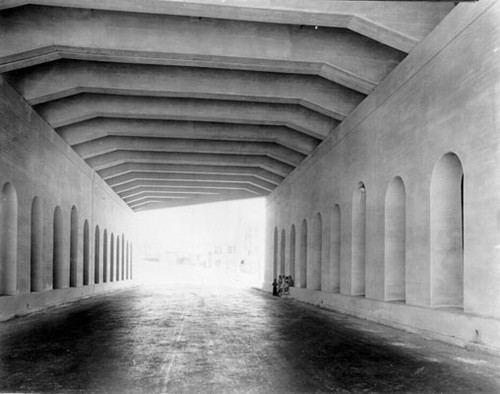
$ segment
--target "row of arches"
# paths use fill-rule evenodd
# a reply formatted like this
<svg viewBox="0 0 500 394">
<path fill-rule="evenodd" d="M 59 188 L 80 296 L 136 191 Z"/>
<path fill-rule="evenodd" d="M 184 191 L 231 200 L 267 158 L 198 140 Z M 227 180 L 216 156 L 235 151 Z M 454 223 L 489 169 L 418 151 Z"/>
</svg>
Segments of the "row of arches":
<svg viewBox="0 0 500 394">
<path fill-rule="evenodd" d="M 439 160 L 433 170 L 430 188 L 430 297 L 432 307 L 463 307 L 464 277 L 464 174 L 461 162 L 456 154 L 448 153 Z M 312 229 L 308 231 L 308 222 L 304 218 L 300 226 L 298 252 L 300 257 L 296 268 L 296 226 L 292 223 L 288 237 L 288 272 L 286 272 L 285 255 L 287 239 L 287 231 L 283 228 L 280 235 L 276 226 L 274 230 L 274 275 L 290 275 L 298 277 L 296 283 L 300 287 L 335 292 L 340 292 L 341 270 L 342 226 L 340 205 L 336 203 L 330 213 L 330 226 L 324 226 L 324 218 L 318 211 L 312 219 Z M 384 260 L 384 300 L 406 302 L 407 264 L 407 195 L 404 180 L 399 176 L 395 176 L 388 184 L 385 195 L 384 212 L 383 256 Z M 349 294 L 355 296 L 364 296 L 366 288 L 366 241 L 367 213 L 366 208 L 368 192 L 363 182 L 359 182 L 352 195 L 350 247 L 350 285 Z M 280 262 L 278 266 L 278 242 L 280 243 L 279 254 Z"/>
<path fill-rule="evenodd" d="M 91 231 L 89 222 L 86 218 L 83 222 L 82 240 L 80 240 L 80 221 L 77 207 L 73 205 L 70 215 L 69 238 L 69 260 L 67 255 L 68 251 L 66 243 L 68 239 L 65 228 L 63 211 L 59 205 L 55 207 L 52 219 L 52 243 L 51 258 L 47 259 L 47 250 L 44 254 L 44 214 L 41 199 L 37 196 L 32 199 L 31 210 L 30 244 L 29 286 L 30 292 L 38 292 L 49 289 L 58 289 L 132 279 L 132 243 L 126 239 L 124 234 L 109 234 L 105 228 L 102 237 L 99 225 L 94 228 L 94 254 L 92 260 L 91 251 Z M 0 207 L 0 295 L 13 295 L 18 293 L 18 235 L 18 200 L 16 191 L 12 183 L 8 182 L 3 185 Z M 79 250 L 82 250 L 82 260 L 80 264 Z"/>
</svg>

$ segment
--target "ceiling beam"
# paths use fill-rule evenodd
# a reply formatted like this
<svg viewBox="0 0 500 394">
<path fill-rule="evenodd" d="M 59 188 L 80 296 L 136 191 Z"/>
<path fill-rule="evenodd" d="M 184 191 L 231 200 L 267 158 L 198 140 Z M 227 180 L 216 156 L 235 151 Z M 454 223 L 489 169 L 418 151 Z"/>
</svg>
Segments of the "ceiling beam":
<svg viewBox="0 0 500 394">
<path fill-rule="evenodd" d="M 339 122 L 326 116 L 299 106 L 278 104 L 269 104 L 249 102 L 181 99 L 126 96 L 83 94 L 39 105 L 35 107 L 38 113 L 55 129 L 98 117 L 113 117 L 139 119 L 158 119 L 248 124 L 285 126 L 318 139 L 324 139 Z"/>
<path fill-rule="evenodd" d="M 87 162 L 94 170 L 98 171 L 117 166 L 126 163 L 141 162 L 165 164 L 206 165 L 216 166 L 241 167 L 257 167 L 285 177 L 295 168 L 289 165 L 265 156 L 249 155 L 225 154 L 176 153 L 150 152 L 128 152 L 116 151 L 89 159 Z"/>
<path fill-rule="evenodd" d="M 139 163 L 124 163 L 98 172 L 102 179 L 110 183 L 115 182 L 117 178 L 133 173 L 140 172 L 147 174 L 166 174 L 182 176 L 190 175 L 194 176 L 205 175 L 234 175 L 251 176 L 266 181 L 272 187 L 279 185 L 284 177 L 258 167 L 238 167 L 207 165 L 172 164 L 150 163 Z"/>
<path fill-rule="evenodd" d="M 243 155 L 265 155 L 274 159 L 288 164 L 292 166 L 297 166 L 306 156 L 300 153 L 278 145 L 273 143 L 261 142 L 215 141 L 205 141 L 178 139 L 152 138 L 142 137 L 118 137 L 113 136 L 102 138 L 85 143 L 73 146 L 73 149 L 85 160 L 116 151 L 134 151 L 182 153 L 180 152 L 195 153 L 226 154 L 232 154 L 237 153 Z"/>
<path fill-rule="evenodd" d="M 181 3 L 177 1 L 153 0 L 139 3 L 135 0 L 81 0 L 77 2 L 70 0 L 5 0 L 0 6 L 3 9 L 30 4 L 65 7 L 74 7 L 138 13 L 164 14 L 195 17 L 218 18 L 233 20 L 316 26 L 346 28 L 380 42 L 405 52 L 409 52 L 419 40 L 426 36 L 453 7 L 453 2 L 399 2 L 370 1 L 288 0 L 273 0 L 264 3 L 260 0 L 247 0 L 243 3 L 239 0 L 185 1 Z"/>
<path fill-rule="evenodd" d="M 156 58 L 178 61 L 200 60 L 223 67 L 232 64 L 264 65 L 268 62 L 278 62 L 294 64 L 317 64 L 330 66 L 329 74 L 332 81 L 367 94 L 404 58 L 405 53 L 345 29 L 329 28 L 300 28 L 286 24 L 269 24 L 254 22 L 202 19 L 194 23 L 191 18 L 165 15 L 143 14 L 129 14 L 121 12 L 106 12 L 95 10 L 52 7 L 22 7 L 5 11 L 0 14 L 0 33 L 3 39 L 0 48 L 0 64 L 23 66 L 22 61 L 29 61 L 43 47 L 49 52 L 80 49 L 81 59 L 92 60 L 92 54 L 109 57 L 118 56 L 126 63 L 143 63 L 144 52 Z"/>
<path fill-rule="evenodd" d="M 91 141 L 108 136 L 168 138 L 176 139 L 242 141 L 253 142 L 265 142 L 274 143 L 307 155 L 311 153 L 319 144 L 319 140 L 284 126 L 274 126 L 220 123 L 140 119 L 127 119 L 99 117 L 56 129 L 58 133 L 71 146 Z"/>
<path fill-rule="evenodd" d="M 199 187 L 194 185 L 192 186 L 187 186 L 183 187 L 179 186 L 159 186 L 139 187 L 120 193 L 120 197 L 124 199 L 124 201 L 128 202 L 127 198 L 132 198 L 146 196 L 144 195 L 153 196 L 160 195 L 165 192 L 168 193 L 175 193 L 208 194 L 212 195 L 216 194 L 220 194 L 226 190 L 247 190 L 246 187 L 228 187 L 224 188 L 208 187 Z M 267 194 L 263 192 L 253 194 L 265 195 Z"/>
<path fill-rule="evenodd" d="M 125 174 L 108 181 L 108 183 L 115 191 L 119 192 L 143 185 L 156 185 L 162 182 L 175 182 L 182 186 L 195 185 L 207 187 L 211 183 L 216 183 L 220 187 L 229 187 L 228 184 L 241 183 L 247 183 L 270 192 L 276 187 L 276 185 L 251 175 L 228 175 L 206 174 L 189 174 L 133 172 Z"/>
<path fill-rule="evenodd" d="M 11 84 L 32 106 L 81 93 L 87 93 L 189 98 L 298 104 L 341 121 L 364 99 L 365 95 L 326 80 L 317 76 L 228 70 L 217 70 L 202 68 L 170 67 L 147 65 L 76 61 L 56 61 L 34 68 L 19 71 L 8 80 Z"/>
</svg>

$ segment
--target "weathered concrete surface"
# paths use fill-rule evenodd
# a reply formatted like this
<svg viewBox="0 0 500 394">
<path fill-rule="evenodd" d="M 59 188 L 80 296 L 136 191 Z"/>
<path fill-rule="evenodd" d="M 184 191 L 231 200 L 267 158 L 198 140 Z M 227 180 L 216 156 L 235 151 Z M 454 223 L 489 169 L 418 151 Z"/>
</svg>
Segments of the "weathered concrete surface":
<svg viewBox="0 0 500 394">
<path fill-rule="evenodd" d="M 12 282 L 14 296 L 32 291 L 32 272 L 36 271 L 40 284 L 37 291 L 51 292 L 54 287 L 54 220 L 56 208 L 61 209 L 62 227 L 60 238 L 63 265 L 62 270 L 64 279 L 63 288 L 68 287 L 70 275 L 70 213 L 74 206 L 78 215 L 76 256 L 76 285 L 85 294 L 93 290 L 83 289 L 85 261 L 91 284 L 95 282 L 95 270 L 98 269 L 97 282 L 103 283 L 104 254 L 108 255 L 108 272 L 110 263 L 109 254 L 110 243 L 106 244 L 108 249 L 104 251 L 104 234 L 125 235 L 127 241 L 135 240 L 135 231 L 133 213 L 105 182 L 96 175 L 85 163 L 19 96 L 0 76 L 0 163 L 0 188 L 10 183 L 17 193 L 16 210 L 10 210 L 18 229 L 14 235 L 18 246 L 13 243 L 1 245 L 17 256 L 13 264 L 17 277 Z M 36 265 L 31 250 L 35 250 L 32 235 L 34 219 L 33 205 L 36 198 L 40 203 L 38 219 L 40 224 Z M 32 305 L 39 305 L 46 300 L 50 306 L 54 299 L 64 302 L 75 297 L 63 298 L 60 291 L 57 296 L 37 293 L 40 300 L 27 302 Z M 23 312 L 27 308 L 21 301 L 25 299 L 21 295 L 19 312 Z M 5 260 L 2 256 L 0 272 L 2 278 Z M 86 220 L 88 233 L 84 233 Z M 4 220 L 0 227 L 6 228 Z M 85 254 L 84 241 L 87 247 Z"/>
<path fill-rule="evenodd" d="M 96 295 L 136 286 L 135 282 L 127 281 L 116 281 L 109 283 L 92 284 L 88 286 L 59 289 L 50 291 L 26 293 L 13 296 L 4 296 L 0 297 L 0 321 L 4 321 L 21 316 L 36 313 L 54 307 L 78 301 L 79 299 L 91 297 Z"/>
<path fill-rule="evenodd" d="M 267 73 L 229 70 L 216 70 L 201 68 L 167 67 L 147 65 L 75 61 L 66 61 L 62 60 L 22 72 L 19 81 L 14 74 L 9 81 L 14 87 L 31 105 L 35 105 L 85 92 L 104 94 L 126 94 L 139 96 L 171 97 L 280 103 L 285 104 L 298 104 L 332 117 L 340 121 L 363 100 L 365 95 L 327 81 L 317 76 L 290 74 Z"/>
<path fill-rule="evenodd" d="M 34 52 L 42 48 L 61 46 L 78 50 L 85 48 L 85 59 L 92 60 L 92 56 L 86 57 L 96 48 L 104 48 L 130 62 L 136 62 L 144 51 L 151 54 L 162 64 L 183 62 L 193 65 L 201 60 L 214 65 L 226 63 L 246 68 L 252 64 L 264 72 L 266 63 L 277 65 L 289 62 L 312 66 L 316 63 L 329 65 L 329 79 L 366 94 L 404 57 L 404 53 L 352 32 L 345 29 L 325 28 L 316 30 L 312 28 L 300 29 L 288 24 L 258 24 L 251 22 L 201 19 L 193 23 L 192 19 L 166 15 L 116 13 L 94 10 L 89 15 L 89 10 L 38 6 L 16 8 L 2 12 L 6 43 L 0 47 L 0 64 L 30 60 Z M 93 23 L 87 23 L 90 15 Z"/>
<path fill-rule="evenodd" d="M 66 126 L 97 117 L 110 117 L 179 120 L 244 124 L 256 124 L 286 126 L 295 130 L 319 139 L 325 138 L 338 122 L 331 118 L 298 105 L 252 103 L 252 104 L 236 101 L 188 99 L 179 99 L 156 97 L 147 97 L 89 94 L 84 94 L 69 97 L 36 106 L 37 112 L 54 128 Z"/>
<path fill-rule="evenodd" d="M 75 2 L 64 0 L 28 2 L 9 0 L 0 4 L 0 71 L 20 94 L 97 171 L 106 169 L 110 152 L 119 150 L 120 164 L 131 164 L 137 161 L 136 152 L 174 151 L 189 162 L 185 165 L 201 164 L 193 161 L 190 152 L 201 154 L 210 153 L 206 164 L 232 169 L 236 166 L 222 157 L 229 151 L 241 156 L 262 153 L 289 164 L 290 172 L 324 140 L 438 23 L 452 8 L 452 4 L 392 4 L 293 0 L 240 2 L 151 0 L 139 6 L 133 2 L 108 0 Z M 140 159 L 145 164 L 166 163 L 169 158 L 144 155 Z M 154 190 L 144 190 L 150 202 L 141 208 L 156 208 Z M 162 206 L 176 206 L 180 200 L 172 198 L 163 200 Z M 233 199 L 234 193 L 221 191 L 217 199 Z M 181 201 L 186 204 L 199 203 L 199 199 L 186 196 Z M 284 146 L 286 150 L 262 146 L 270 142 Z M 126 201 L 131 208 L 137 208 L 130 201 Z"/>
<path fill-rule="evenodd" d="M 133 0 L 83 0 L 76 4 L 70 0 L 39 0 L 35 1 L 15 0 L 6 0 L 0 6 L 0 10 L 27 4 L 34 4 L 73 7 L 82 7 L 112 11 L 124 11 L 141 13 L 162 14 L 229 19 L 232 20 L 249 21 L 346 28 L 403 51 L 407 52 L 432 30 L 454 5 L 447 3 L 393 3 L 338 1 L 333 2 L 328 0 L 316 1 L 299 0 L 247 1 L 243 4 L 238 0 L 226 0 L 178 2 L 180 1 L 151 0 L 143 4 L 138 4 Z"/>
<path fill-rule="evenodd" d="M 459 336 L 470 341 L 475 332 L 489 331 L 487 346 L 498 348 L 500 333 L 490 328 L 498 324 L 500 316 L 500 270 L 499 223 L 500 173 L 499 106 L 500 70 L 498 61 L 500 2 L 488 0 L 469 4 L 460 3 L 408 56 L 342 123 L 270 196 L 267 214 L 267 285 L 271 283 L 282 254 L 286 260 L 284 275 L 291 273 L 299 284 L 305 273 L 312 272 L 318 236 L 312 232 L 314 218 L 319 212 L 323 220 L 322 234 L 327 238 L 321 263 L 322 297 L 332 299 L 347 307 L 357 304 L 350 312 L 363 311 L 366 316 L 374 316 L 372 299 L 393 313 L 385 315 L 395 323 L 414 320 L 408 311 L 398 311 L 406 305 L 428 309 L 417 326 L 433 327 L 434 332 L 454 340 L 450 326 L 461 320 L 469 322 Z M 433 251 L 431 234 L 439 232 L 432 207 L 436 202 L 431 190 L 437 164 L 450 153 L 459 158 L 463 172 L 463 198 L 459 179 L 453 192 L 463 204 L 463 215 L 460 207 L 454 210 L 453 219 L 463 223 L 455 234 L 462 234 L 463 259 L 444 258 Z M 405 300 L 396 307 L 386 297 L 388 286 L 391 282 L 388 261 L 387 230 L 392 225 L 385 215 L 389 208 L 386 197 L 392 181 L 397 179 L 404 182 L 405 222 L 399 232 L 405 235 L 404 258 L 399 261 L 406 271 L 399 284 L 405 287 Z M 453 283 L 463 297 L 463 303 L 452 312 L 441 309 L 437 295 L 443 282 Z M 356 213 L 361 211 L 354 197 L 362 181 L 366 197 L 366 230 L 362 249 L 357 241 Z M 460 275 L 437 275 L 436 266 L 444 267 L 447 263 L 460 269 Z M 363 297 L 355 298 L 354 285 L 361 280 L 367 286 Z M 273 241 L 284 229 L 286 242 L 284 253 Z M 301 247 L 301 224 L 306 220 L 308 229 L 306 247 Z M 356 258 L 360 253 L 364 256 L 364 275 L 354 275 L 359 271 Z M 327 294 L 338 283 L 341 296 Z M 293 228 L 296 239 L 290 240 Z M 349 296 L 355 301 L 343 302 Z M 436 324 L 437 319 L 442 319 L 443 324 Z M 465 327 L 455 327 L 457 333 Z M 454 232 L 442 231 L 445 236 Z M 454 313 L 462 315 L 455 320 Z"/>
<path fill-rule="evenodd" d="M 0 324 L 0 391 L 72 392 L 110 392 L 243 393 L 328 392 L 497 392 L 500 388 L 500 372 L 497 358 L 483 356 L 382 326 L 303 305 L 291 300 L 279 299 L 260 292 L 230 288 L 192 287 L 137 289 L 81 301 L 75 305 Z"/>
<path fill-rule="evenodd" d="M 317 146 L 320 140 L 284 126 L 257 125 L 220 123 L 171 121 L 166 120 L 105 118 L 101 117 L 60 128 L 56 131 L 65 139 L 68 144 L 72 146 L 91 141 L 108 136 L 122 136 L 153 137 L 195 140 L 253 141 L 272 142 L 305 154 L 310 154 Z"/>
</svg>

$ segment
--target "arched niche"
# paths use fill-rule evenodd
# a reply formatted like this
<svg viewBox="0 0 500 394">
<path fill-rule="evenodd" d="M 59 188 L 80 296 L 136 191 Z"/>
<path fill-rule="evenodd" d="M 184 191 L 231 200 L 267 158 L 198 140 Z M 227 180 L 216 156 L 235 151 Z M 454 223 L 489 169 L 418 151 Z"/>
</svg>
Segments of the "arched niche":
<svg viewBox="0 0 500 394">
<path fill-rule="evenodd" d="M 406 299 L 406 193 L 403 181 L 400 177 L 396 177 L 391 180 L 387 189 L 385 198 L 384 229 L 384 251 L 385 285 L 385 299 L 388 301 L 402 301 Z"/>
<path fill-rule="evenodd" d="M 366 189 L 363 182 L 359 182 L 353 193 L 352 202 L 352 226 L 351 249 L 351 295 L 365 295 L 366 247 Z"/>
<path fill-rule="evenodd" d="M 289 254 L 289 276 L 290 274 L 295 281 L 296 274 L 295 270 L 296 260 L 296 233 L 295 226 L 293 223 L 290 230 L 290 238 L 289 245 L 290 243 Z"/>
<path fill-rule="evenodd" d="M 30 244 L 31 248 L 30 254 L 31 288 L 31 292 L 39 292 L 43 290 L 43 215 L 41 199 L 38 197 L 34 197 L 31 207 L 31 240 Z"/>
<path fill-rule="evenodd" d="M 89 225 L 88 220 L 84 220 L 83 241 L 83 285 L 89 285 L 90 281 L 90 242 Z"/>
<path fill-rule="evenodd" d="M 64 238 L 63 217 L 61 207 L 57 206 L 54 211 L 53 224 L 53 289 L 59 289 L 64 288 L 64 286 L 68 284 L 65 280 Z"/>
<path fill-rule="evenodd" d="M 8 182 L 3 185 L 1 194 L 0 207 L 0 289 L 0 295 L 12 295 L 17 294 L 17 261 L 18 205 L 17 193 L 12 183 Z"/>
<path fill-rule="evenodd" d="M 95 228 L 94 241 L 94 283 L 99 285 L 100 281 L 100 248 L 100 229 L 98 225 L 97 224 Z"/>
<path fill-rule="evenodd" d="M 121 280 L 124 280 L 125 278 L 125 238 L 123 233 L 122 232 L 121 241 Z"/>
<path fill-rule="evenodd" d="M 431 209 L 430 216 L 431 248 L 431 306 L 459 307 L 463 308 L 464 278 L 464 263 L 463 259 L 464 241 L 463 233 L 464 181 L 464 173 L 460 159 L 453 153 L 448 153 L 441 158 L 434 168 L 431 183 Z"/>
<path fill-rule="evenodd" d="M 300 258 L 299 265 L 299 285 L 302 289 L 307 287 L 307 272 L 308 258 L 307 260 L 308 254 L 308 238 L 307 225 L 307 221 L 304 219 L 301 226 L 300 239 L 299 260 Z"/>
<path fill-rule="evenodd" d="M 120 280 L 120 236 L 118 235 L 116 235 L 116 254 L 115 256 L 116 264 L 115 268 L 116 272 L 115 280 L 118 281 Z"/>
<path fill-rule="evenodd" d="M 341 253 L 341 216 L 339 204 L 335 204 L 333 208 L 332 215 L 331 243 L 331 265 L 330 276 L 331 286 L 332 292 L 340 293 Z"/>
<path fill-rule="evenodd" d="M 108 236 L 107 229 L 105 229 L 103 233 L 103 246 L 102 251 L 103 267 L 102 272 L 103 270 L 103 283 L 107 283 L 108 281 L 108 274 L 109 270 L 108 265 L 108 249 L 109 251 L 108 244 Z"/>
<path fill-rule="evenodd" d="M 110 258 L 109 265 L 110 269 L 109 276 L 109 280 L 110 282 L 114 282 L 115 277 L 114 260 L 115 253 L 114 240 L 114 235 L 115 234 L 111 233 L 110 240 Z"/>
<path fill-rule="evenodd" d="M 319 212 L 314 216 L 312 228 L 311 263 L 310 276 L 310 280 L 308 280 L 308 287 L 314 290 L 321 290 L 322 260 L 322 253 L 323 243 L 322 245 L 323 230 L 322 217 Z"/>
<path fill-rule="evenodd" d="M 285 275 L 285 268 L 286 260 L 285 256 L 286 242 L 286 234 L 284 229 L 283 228 L 281 232 L 280 249 L 280 263 L 279 274 L 281 275 Z"/>
<path fill-rule="evenodd" d="M 71 208 L 70 227 L 70 287 L 78 287 L 78 220 L 78 211 L 75 205 Z"/>
<path fill-rule="evenodd" d="M 278 277 L 278 229 L 276 226 L 274 230 L 273 247 L 273 279 L 277 279 Z"/>
</svg>

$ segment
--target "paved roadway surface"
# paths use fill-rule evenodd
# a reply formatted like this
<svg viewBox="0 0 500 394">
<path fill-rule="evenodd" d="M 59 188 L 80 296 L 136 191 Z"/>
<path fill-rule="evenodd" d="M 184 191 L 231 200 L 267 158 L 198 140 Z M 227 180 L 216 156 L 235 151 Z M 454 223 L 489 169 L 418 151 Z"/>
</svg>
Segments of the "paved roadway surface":
<svg viewBox="0 0 500 394">
<path fill-rule="evenodd" d="M 464 350 L 393 329 L 302 304 L 290 299 L 279 299 L 258 291 L 211 287 L 166 285 L 147 288 L 137 288 L 81 301 L 77 304 L 5 322 L 0 324 L 0 391 L 42 392 L 151 393 L 190 393 L 387 392 L 444 392 L 453 393 L 500 392 L 500 378 L 499 359 Z"/>
</svg>

